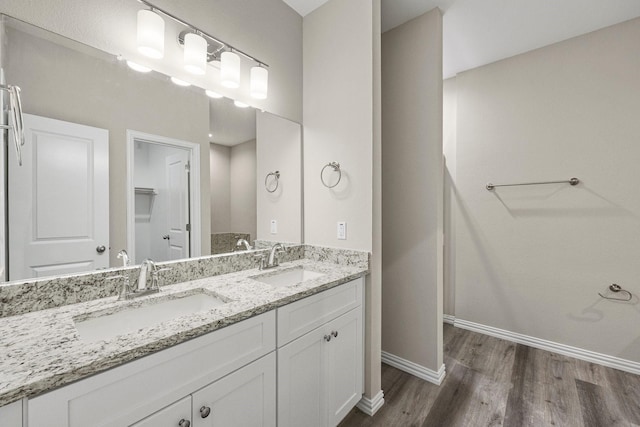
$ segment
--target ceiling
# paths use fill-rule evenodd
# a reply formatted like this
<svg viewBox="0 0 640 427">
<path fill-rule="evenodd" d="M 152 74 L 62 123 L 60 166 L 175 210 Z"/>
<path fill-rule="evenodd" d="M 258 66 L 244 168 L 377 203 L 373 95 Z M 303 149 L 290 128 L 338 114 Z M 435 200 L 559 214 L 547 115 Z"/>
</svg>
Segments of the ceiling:
<svg viewBox="0 0 640 427">
<path fill-rule="evenodd" d="M 393 28 L 436 7 L 440 7 L 444 14 L 443 23 L 443 71 L 445 79 L 460 72 L 564 40 L 640 16 L 640 1 L 635 0 L 432 0 L 381 0 L 382 32 Z M 303 17 L 323 4 L 328 0 L 283 0 Z"/>
</svg>

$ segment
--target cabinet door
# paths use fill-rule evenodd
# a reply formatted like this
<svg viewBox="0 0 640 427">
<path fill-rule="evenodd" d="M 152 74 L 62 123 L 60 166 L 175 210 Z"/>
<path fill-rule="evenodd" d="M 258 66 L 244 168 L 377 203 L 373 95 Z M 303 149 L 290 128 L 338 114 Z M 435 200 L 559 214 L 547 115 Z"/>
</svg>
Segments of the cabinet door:
<svg viewBox="0 0 640 427">
<path fill-rule="evenodd" d="M 130 427 L 188 427 L 191 423 L 191 397 L 188 396 L 134 424 Z"/>
<path fill-rule="evenodd" d="M 297 427 L 301 426 L 310 427 L 326 425 L 325 394 L 325 374 L 326 352 L 323 348 L 330 343 L 324 340 L 325 333 L 324 328 L 318 328 L 291 342 L 278 350 L 278 427 Z"/>
<path fill-rule="evenodd" d="M 215 382 L 193 394 L 193 427 L 233 426 L 244 427 L 276 427 L 276 356 L 273 352 Z"/>
<path fill-rule="evenodd" d="M 326 395 L 327 425 L 334 426 L 338 424 L 361 399 L 363 391 L 363 360 L 362 313 L 361 308 L 357 308 L 330 322 L 326 325 L 326 329 L 332 338 L 324 348 L 327 353 L 326 374 Z"/>
</svg>

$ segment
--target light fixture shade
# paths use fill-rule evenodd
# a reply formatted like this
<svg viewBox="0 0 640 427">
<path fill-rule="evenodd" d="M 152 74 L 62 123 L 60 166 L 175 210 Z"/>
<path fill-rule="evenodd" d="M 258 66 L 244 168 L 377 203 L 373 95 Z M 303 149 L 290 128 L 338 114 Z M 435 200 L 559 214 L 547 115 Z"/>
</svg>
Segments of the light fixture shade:
<svg viewBox="0 0 640 427">
<path fill-rule="evenodd" d="M 258 99 L 266 99 L 268 90 L 268 70 L 265 68 L 259 66 L 251 67 L 250 80 L 250 92 L 252 97 Z"/>
<path fill-rule="evenodd" d="M 134 70 L 143 73 L 147 73 L 151 71 L 152 71 L 152 69 L 141 65 L 136 63 L 132 61 L 127 60 L 126 62 L 129 67 Z"/>
<path fill-rule="evenodd" d="M 190 83 L 172 76 L 170 79 L 173 83 L 179 86 L 186 87 L 190 86 L 191 85 Z"/>
<path fill-rule="evenodd" d="M 194 33 L 187 33 L 184 38 L 184 69 L 192 74 L 203 75 L 206 73 L 207 56 L 207 41 L 202 37 Z"/>
<path fill-rule="evenodd" d="M 208 97 L 216 99 L 219 99 L 223 97 L 224 96 L 212 90 L 207 89 L 205 92 Z"/>
<path fill-rule="evenodd" d="M 238 88 L 240 84 L 240 59 L 238 55 L 232 52 L 223 52 L 221 56 L 221 84 L 226 87 L 231 88 Z"/>
<path fill-rule="evenodd" d="M 157 14 L 149 10 L 139 10 L 137 16 L 137 43 L 138 51 L 144 55 L 156 59 L 164 58 L 164 30 L 165 24 L 163 19 Z"/>
</svg>

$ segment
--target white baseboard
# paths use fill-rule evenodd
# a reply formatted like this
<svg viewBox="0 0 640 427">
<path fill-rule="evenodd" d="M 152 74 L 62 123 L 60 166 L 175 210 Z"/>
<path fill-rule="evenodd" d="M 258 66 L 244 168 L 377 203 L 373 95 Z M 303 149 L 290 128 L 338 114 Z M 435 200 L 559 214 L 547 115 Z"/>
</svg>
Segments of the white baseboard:
<svg viewBox="0 0 640 427">
<path fill-rule="evenodd" d="M 450 315 L 444 314 L 443 317 L 443 321 L 444 323 L 454 325 L 456 318 L 454 315 Z"/>
<path fill-rule="evenodd" d="M 360 410 L 367 415 L 372 416 L 383 406 L 384 402 L 384 394 L 381 389 L 371 400 L 365 396 L 363 396 L 356 406 Z"/>
<path fill-rule="evenodd" d="M 381 358 L 382 362 L 408 373 L 422 379 L 437 385 L 441 384 L 445 375 L 445 365 L 443 364 L 438 371 L 435 371 L 410 361 L 384 351 L 382 351 Z"/>
<path fill-rule="evenodd" d="M 540 349 L 572 357 L 586 361 L 617 369 L 634 374 L 640 375 L 640 363 L 612 356 L 583 349 L 538 338 L 493 327 L 456 318 L 453 326 L 488 335 Z"/>
</svg>

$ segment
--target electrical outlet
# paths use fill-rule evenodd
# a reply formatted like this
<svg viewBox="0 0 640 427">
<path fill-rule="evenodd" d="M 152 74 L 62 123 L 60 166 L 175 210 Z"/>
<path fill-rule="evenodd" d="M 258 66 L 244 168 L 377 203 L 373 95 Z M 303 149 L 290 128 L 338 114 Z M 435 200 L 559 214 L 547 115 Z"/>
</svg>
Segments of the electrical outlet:
<svg viewBox="0 0 640 427">
<path fill-rule="evenodd" d="M 270 222 L 270 233 L 273 234 L 277 234 L 277 220 L 273 219 Z"/>
<path fill-rule="evenodd" d="M 337 223 L 337 238 L 340 240 L 346 240 L 346 236 L 347 232 L 346 227 L 346 222 L 342 221 L 341 221 Z"/>
</svg>

